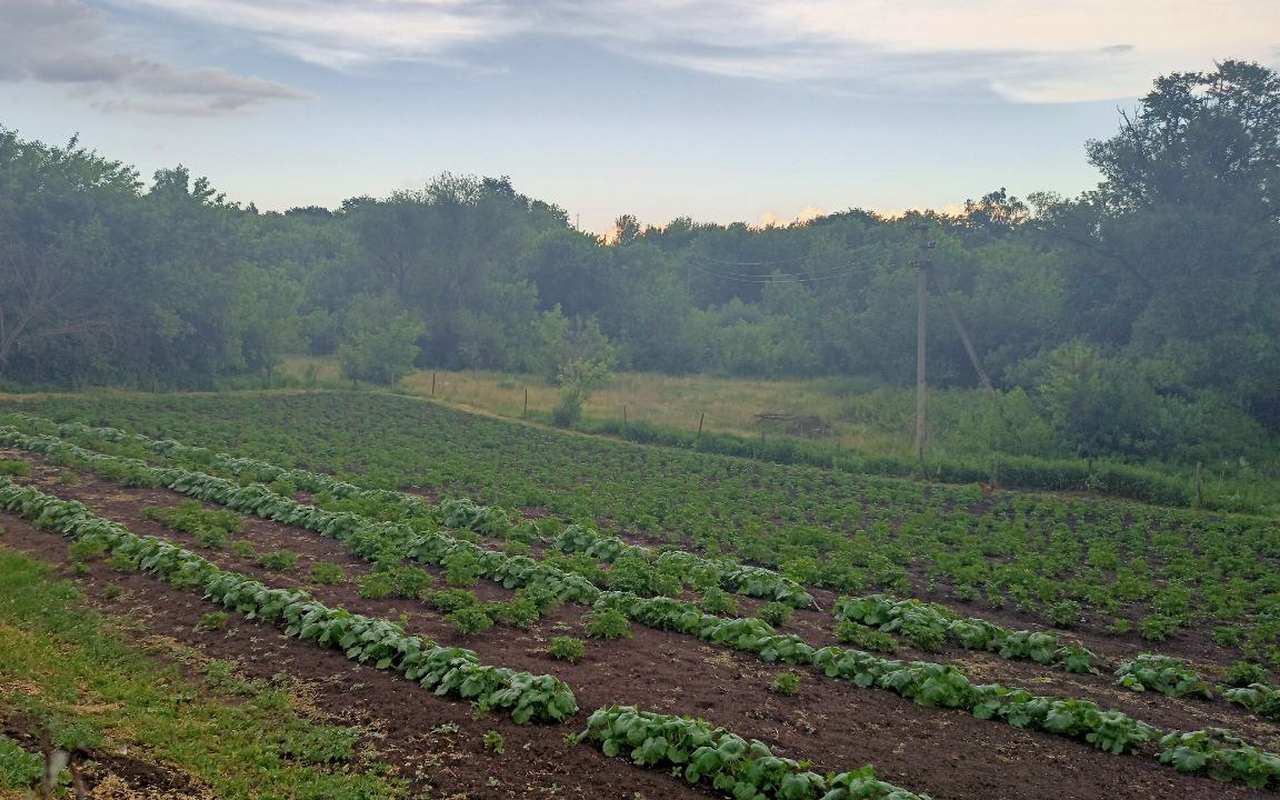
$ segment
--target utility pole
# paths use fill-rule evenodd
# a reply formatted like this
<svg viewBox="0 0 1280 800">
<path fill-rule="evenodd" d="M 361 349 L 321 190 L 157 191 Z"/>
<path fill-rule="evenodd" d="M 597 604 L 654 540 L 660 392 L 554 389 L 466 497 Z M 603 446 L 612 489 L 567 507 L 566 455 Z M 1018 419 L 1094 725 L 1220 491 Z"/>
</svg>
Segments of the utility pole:
<svg viewBox="0 0 1280 800">
<path fill-rule="evenodd" d="M 927 335 L 927 321 L 929 252 L 934 246 L 934 242 L 928 240 L 925 225 L 921 224 L 922 235 L 921 250 L 917 265 L 917 344 L 915 449 L 917 461 L 923 469 L 927 435 L 926 409 L 927 403 L 926 353 Z"/>
</svg>

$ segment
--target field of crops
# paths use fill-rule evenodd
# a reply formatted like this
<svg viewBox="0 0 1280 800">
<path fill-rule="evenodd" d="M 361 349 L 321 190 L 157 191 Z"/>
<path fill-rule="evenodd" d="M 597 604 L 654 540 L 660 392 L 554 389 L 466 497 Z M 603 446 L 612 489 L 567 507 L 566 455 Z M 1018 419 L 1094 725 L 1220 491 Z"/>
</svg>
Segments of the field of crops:
<svg viewBox="0 0 1280 800">
<path fill-rule="evenodd" d="M 293 676 L 390 765 L 408 797 L 525 797 L 936 798 L 1262 797 L 1280 788 L 1280 687 L 1280 524 L 1273 518 L 1211 513 L 1080 495 L 986 492 L 976 486 L 917 483 L 550 432 L 391 395 L 322 392 L 131 397 L 81 395 L 2 404 L 0 417 L 0 544 L 52 563 L 98 606 L 231 665 L 238 681 Z M 0 663 L 0 699 L 9 702 L 9 677 Z"/>
</svg>

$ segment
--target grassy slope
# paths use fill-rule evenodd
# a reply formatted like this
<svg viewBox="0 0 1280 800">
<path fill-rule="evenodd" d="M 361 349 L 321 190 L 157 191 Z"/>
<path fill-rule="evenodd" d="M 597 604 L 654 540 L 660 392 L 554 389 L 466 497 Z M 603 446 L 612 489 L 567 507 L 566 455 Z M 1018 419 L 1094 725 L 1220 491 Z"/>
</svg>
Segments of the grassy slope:
<svg viewBox="0 0 1280 800">
<path fill-rule="evenodd" d="M 154 759 L 178 765 L 209 785 L 219 798 L 395 798 L 402 792 L 377 764 L 364 771 L 333 770 L 304 766 L 280 750 L 286 737 L 324 736 L 338 730 L 304 720 L 296 713 L 291 695 L 275 687 L 250 687 L 248 700 L 233 701 L 185 678 L 174 665 L 148 655 L 125 641 L 126 633 L 111 621 L 87 609 L 70 583 L 55 578 L 46 566 L 0 545 L 0 709 L 52 724 L 58 730 L 75 730 L 109 748 L 128 745 L 132 754 L 140 749 Z"/>
</svg>

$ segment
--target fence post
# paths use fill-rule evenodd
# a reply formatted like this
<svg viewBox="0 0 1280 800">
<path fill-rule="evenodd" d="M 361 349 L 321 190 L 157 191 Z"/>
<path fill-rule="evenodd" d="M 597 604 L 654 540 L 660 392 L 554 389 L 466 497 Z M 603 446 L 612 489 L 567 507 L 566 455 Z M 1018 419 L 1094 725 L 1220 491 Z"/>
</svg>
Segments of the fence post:
<svg viewBox="0 0 1280 800">
<path fill-rule="evenodd" d="M 437 373 L 433 369 L 432 375 L 431 392 L 431 396 L 434 397 L 436 392 L 436 377 Z"/>
<path fill-rule="evenodd" d="M 522 414 L 522 418 L 527 418 L 528 402 L 528 390 L 527 385 L 524 389 L 524 405 Z"/>
<path fill-rule="evenodd" d="M 1195 508 L 1201 508 L 1203 499 L 1203 489 L 1202 462 L 1197 460 L 1195 472 Z"/>
<path fill-rule="evenodd" d="M 695 444 L 699 443 L 703 428 L 703 424 L 705 419 L 705 411 L 701 412 L 698 426 L 697 433 L 695 440 Z"/>
</svg>

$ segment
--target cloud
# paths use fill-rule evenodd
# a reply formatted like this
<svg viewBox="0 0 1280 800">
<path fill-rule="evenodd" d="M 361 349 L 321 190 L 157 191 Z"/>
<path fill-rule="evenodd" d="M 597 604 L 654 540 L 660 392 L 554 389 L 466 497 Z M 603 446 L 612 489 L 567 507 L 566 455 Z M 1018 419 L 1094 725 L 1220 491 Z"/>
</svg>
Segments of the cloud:
<svg viewBox="0 0 1280 800">
<path fill-rule="evenodd" d="M 273 81 L 237 75 L 219 67 L 185 68 L 129 53 L 126 45 L 115 41 L 105 15 L 79 0 L 6 0 L 0 24 L 0 80 L 62 85 L 89 97 L 94 107 L 107 111 L 126 111 L 173 115 L 215 115 L 240 110 L 260 103 L 304 97 L 300 92 Z"/>
<path fill-rule="evenodd" d="M 794 223 L 804 223 L 826 215 L 828 210 L 815 206 L 807 206 L 791 217 L 780 216 L 772 211 L 765 211 L 759 215 L 754 227 L 760 228 L 777 227 L 784 227 Z"/>
<path fill-rule="evenodd" d="M 418 61 L 470 67 L 504 57 L 504 44 L 521 37 L 550 37 L 604 50 L 629 58 L 737 79 L 802 84 L 848 94 L 987 97 L 1022 102 L 1059 102 L 1130 97 L 1145 93 L 1153 76 L 1176 69 L 1208 68 L 1214 59 L 1236 57 L 1274 60 L 1274 32 L 1280 25 L 1280 4 L 1272 0 L 1223 0 L 1207 15 L 1203 0 L 1076 0 L 1070 4 L 1045 0 L 917 0 L 909 4 L 888 0 L 573 0 L 105 0 L 117 7 L 163 13 L 249 34 L 262 45 L 312 63 L 340 69 L 387 62 Z"/>
</svg>

